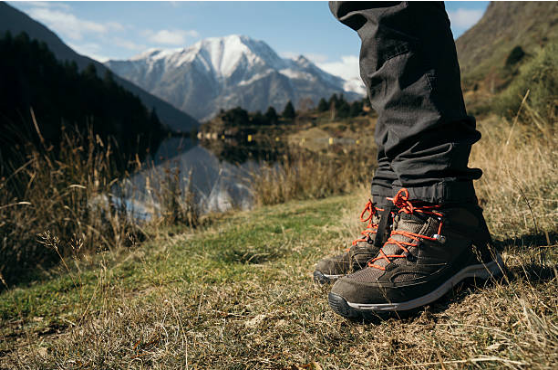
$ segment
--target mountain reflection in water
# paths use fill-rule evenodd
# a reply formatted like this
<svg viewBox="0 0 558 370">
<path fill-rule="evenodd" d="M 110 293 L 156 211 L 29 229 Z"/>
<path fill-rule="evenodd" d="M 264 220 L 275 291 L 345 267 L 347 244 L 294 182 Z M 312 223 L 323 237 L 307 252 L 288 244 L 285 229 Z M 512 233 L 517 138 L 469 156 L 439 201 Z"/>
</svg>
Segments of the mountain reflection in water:
<svg viewBox="0 0 558 370">
<path fill-rule="evenodd" d="M 195 201 L 202 213 L 227 211 L 232 208 L 247 209 L 251 208 L 254 202 L 254 198 L 250 185 L 251 173 L 258 170 L 261 159 L 275 161 L 277 151 L 273 148 L 260 149 L 256 146 L 239 146 L 237 142 L 229 140 L 219 140 L 206 148 L 189 138 L 179 137 L 171 137 L 161 143 L 156 154 L 143 163 L 144 169 L 132 176 L 121 192 L 126 200 L 127 207 L 136 218 L 150 219 L 151 215 L 160 211 L 159 201 L 158 197 L 161 192 L 161 187 L 169 177 L 178 174 L 180 190 L 184 195 L 189 189 L 193 192 Z"/>
</svg>

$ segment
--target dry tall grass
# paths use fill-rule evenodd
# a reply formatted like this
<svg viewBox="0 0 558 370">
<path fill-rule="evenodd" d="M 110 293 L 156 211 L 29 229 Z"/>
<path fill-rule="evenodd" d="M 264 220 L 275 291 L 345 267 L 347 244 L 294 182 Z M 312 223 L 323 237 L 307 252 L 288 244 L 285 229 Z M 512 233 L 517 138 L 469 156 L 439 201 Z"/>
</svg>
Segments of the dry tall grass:
<svg viewBox="0 0 558 370">
<path fill-rule="evenodd" d="M 145 222 L 132 218 L 125 199 L 132 199 L 136 190 L 126 186 L 129 174 L 120 172 L 117 168 L 113 149 L 110 143 L 105 143 L 90 131 L 84 134 L 73 131 L 64 131 L 59 152 L 43 143 L 38 145 L 29 142 L 21 152 L 21 166 L 12 170 L 3 168 L 7 176 L 0 179 L 0 276 L 9 285 L 43 276 L 49 267 L 67 257 L 79 258 L 99 251 L 116 250 L 134 245 L 148 237 L 143 230 Z M 159 203 L 158 211 L 151 222 L 171 224 L 179 223 L 196 226 L 199 220 L 197 208 L 190 190 L 180 188 L 179 173 L 168 170 L 164 179 L 157 179 L 159 185 L 154 191 Z M 0 284 L 0 291 L 6 286 Z"/>
<path fill-rule="evenodd" d="M 274 164 L 262 163 L 260 168 L 252 174 L 252 182 L 256 202 L 260 205 L 268 205 L 281 203 L 292 200 L 313 199 L 318 199 L 333 195 L 349 193 L 370 180 L 375 164 L 375 152 L 369 148 L 359 147 L 348 150 L 344 149 L 335 154 L 330 154 L 315 153 L 296 148 L 290 150 L 279 162 Z"/>
<path fill-rule="evenodd" d="M 0 181 L 0 234 L 2 242 L 0 249 L 0 272 L 8 282 L 18 281 L 22 276 L 37 266 L 47 266 L 59 261 L 59 256 L 66 256 L 119 247 L 130 243 L 142 235 L 141 231 L 126 218 L 125 211 L 104 197 L 111 194 L 111 187 L 118 182 L 111 153 L 112 149 L 110 144 L 105 144 L 91 133 L 84 135 L 64 131 L 60 152 L 56 154 L 53 149 L 29 143 L 23 152 L 21 162 L 25 163 Z"/>
<path fill-rule="evenodd" d="M 483 135 L 482 141 L 473 147 L 471 166 L 477 166 L 483 169 L 484 175 L 476 185 L 479 198 L 499 237 L 506 238 L 520 237 L 524 234 L 539 235 L 554 233 L 558 230 L 558 151 L 557 121 L 548 122 L 541 119 L 525 101 L 517 117 L 512 122 L 492 116 L 481 123 L 479 128 Z"/>
<path fill-rule="evenodd" d="M 487 219 L 509 271 L 503 280 L 480 285 L 469 284 L 456 287 L 451 295 L 415 313 L 399 317 L 379 317 L 370 323 L 350 322 L 333 314 L 327 304 L 328 288 L 311 284 L 312 265 L 324 255 L 334 253 L 348 244 L 363 226 L 356 220 L 369 191 L 361 190 L 355 195 L 261 207 L 251 212 L 232 214 L 204 230 L 183 233 L 139 247 L 122 264 L 96 269 L 96 279 L 82 290 L 92 292 L 89 296 L 71 301 L 73 291 L 64 284 L 10 292 L 2 297 L 5 309 L 3 338 L 0 342 L 0 367 L 74 369 L 78 368 L 295 369 L 345 369 L 349 368 L 400 369 L 474 369 L 478 368 L 555 369 L 558 362 L 558 255 L 556 240 L 558 165 L 555 122 L 533 125 L 490 118 L 479 125 L 484 138 L 473 150 L 471 165 L 482 167 L 486 175 L 476 184 Z M 59 309 L 43 297 L 46 292 L 56 292 Z"/>
</svg>

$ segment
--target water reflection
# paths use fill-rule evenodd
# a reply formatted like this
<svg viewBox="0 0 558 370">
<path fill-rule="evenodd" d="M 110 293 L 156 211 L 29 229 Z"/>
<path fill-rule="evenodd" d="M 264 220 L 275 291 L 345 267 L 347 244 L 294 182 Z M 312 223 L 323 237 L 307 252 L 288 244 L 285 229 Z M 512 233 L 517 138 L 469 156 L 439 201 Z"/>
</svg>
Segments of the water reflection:
<svg viewBox="0 0 558 370">
<path fill-rule="evenodd" d="M 204 140 L 200 141 L 200 145 L 212 152 L 219 160 L 235 164 L 242 164 L 251 161 L 263 161 L 273 163 L 277 161 L 279 157 L 287 151 L 287 143 L 276 138 L 272 137 L 261 139 L 257 141 L 252 139 L 252 135 L 244 135 L 233 137 L 222 137 L 215 140 Z"/>
<path fill-rule="evenodd" d="M 133 175 L 123 188 L 122 193 L 126 199 L 126 204 L 136 218 L 143 218 L 148 219 L 154 214 L 160 214 L 161 208 L 161 194 L 166 183 L 174 176 L 178 176 L 179 190 L 184 194 L 190 190 L 194 193 L 194 199 L 202 213 L 227 211 L 232 208 L 247 209 L 251 208 L 254 201 L 253 194 L 250 188 L 250 173 L 258 169 L 258 163 L 255 157 L 247 154 L 238 155 L 238 151 L 232 151 L 233 146 L 224 147 L 218 152 L 219 156 L 190 139 L 183 137 L 173 137 L 162 142 L 156 154 L 145 161 L 143 170 Z M 236 159 L 244 159 L 234 164 L 234 160 L 229 161 L 223 160 L 230 149 Z"/>
<path fill-rule="evenodd" d="M 278 137 L 260 137 L 258 141 L 251 139 L 251 135 L 231 137 L 218 137 L 199 141 L 184 137 L 169 137 L 161 143 L 155 155 L 147 158 L 143 165 L 143 170 L 133 175 L 120 190 L 120 199 L 125 199 L 127 208 L 137 218 L 149 219 L 153 215 L 160 215 L 165 191 L 171 182 L 183 195 L 191 191 L 195 202 L 202 213 L 227 211 L 232 208 L 249 209 L 254 205 L 254 195 L 250 185 L 252 174 L 258 171 L 263 163 L 281 163 L 288 150 L 288 142 Z M 325 151 L 332 154 L 341 155 L 351 148 L 356 149 L 360 144 L 358 140 L 338 138 L 317 138 L 307 143 L 308 149 L 313 148 L 315 153 Z"/>
</svg>

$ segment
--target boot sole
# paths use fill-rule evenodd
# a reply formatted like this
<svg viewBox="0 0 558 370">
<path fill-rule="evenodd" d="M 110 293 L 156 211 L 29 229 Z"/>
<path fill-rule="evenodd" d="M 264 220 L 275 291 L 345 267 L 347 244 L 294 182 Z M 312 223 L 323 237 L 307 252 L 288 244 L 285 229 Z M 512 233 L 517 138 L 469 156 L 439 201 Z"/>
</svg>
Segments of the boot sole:
<svg viewBox="0 0 558 370">
<path fill-rule="evenodd" d="M 319 271 L 315 271 L 313 274 L 314 281 L 319 284 L 323 285 L 335 283 L 333 282 L 346 275 L 326 275 Z"/>
<path fill-rule="evenodd" d="M 485 280 L 502 275 L 504 267 L 501 257 L 498 254 L 496 260 L 483 264 L 471 265 L 463 269 L 449 279 L 433 291 L 421 297 L 406 302 L 373 304 L 362 304 L 349 302 L 339 295 L 333 293 L 329 293 L 328 300 L 330 306 L 334 312 L 344 317 L 353 319 L 358 318 L 367 318 L 369 314 L 385 312 L 398 312 L 411 310 L 426 305 L 435 301 L 442 297 L 456 285 L 465 279 L 470 278 L 477 278 Z"/>
</svg>

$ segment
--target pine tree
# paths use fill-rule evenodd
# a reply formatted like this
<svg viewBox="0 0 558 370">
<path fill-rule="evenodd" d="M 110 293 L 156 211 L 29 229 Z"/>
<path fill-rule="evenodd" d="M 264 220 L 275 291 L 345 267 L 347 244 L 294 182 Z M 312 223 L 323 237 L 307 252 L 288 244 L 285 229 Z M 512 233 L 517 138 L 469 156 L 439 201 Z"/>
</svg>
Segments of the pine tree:
<svg viewBox="0 0 558 370">
<path fill-rule="evenodd" d="M 156 108 L 154 108 L 150 111 L 149 116 L 149 124 L 153 126 L 153 127 L 157 127 L 161 125 L 161 123 L 156 112 Z"/>
<path fill-rule="evenodd" d="M 343 93 L 341 93 L 336 103 L 336 107 L 337 109 L 341 108 L 344 104 L 347 104 L 347 102 L 344 98 L 344 97 Z"/>
<path fill-rule="evenodd" d="M 226 111 L 222 118 L 225 123 L 230 127 L 237 127 L 246 125 L 250 122 L 250 118 L 248 112 L 239 106 L 238 107 Z"/>
<path fill-rule="evenodd" d="M 350 105 L 344 99 L 339 101 L 337 111 L 337 117 L 340 118 L 345 118 L 349 117 L 350 113 Z"/>
<path fill-rule="evenodd" d="M 349 114 L 350 117 L 356 117 L 362 114 L 363 110 L 363 102 L 361 101 L 355 101 L 351 104 Z"/>
<path fill-rule="evenodd" d="M 29 112 L 32 106 L 37 119 L 42 136 L 55 150 L 59 147 L 64 124 L 84 134 L 91 127 L 93 134 L 100 136 L 103 141 L 114 140 L 117 144 L 118 152 L 124 159 L 119 167 L 125 167 L 126 159 L 138 153 L 141 159 L 145 154 L 148 146 L 155 145 L 165 131 L 155 113 L 148 110 L 137 97 L 114 82 L 112 74 L 107 71 L 102 79 L 98 77 L 95 66 L 91 64 L 80 74 L 76 62 L 59 62 L 46 44 L 31 40 L 23 33 L 13 38 L 7 34 L 4 38 L 0 37 L 0 53 L 3 66 L 0 70 L 0 133 L 9 138 L 8 142 L 21 143 L 25 137 L 16 132 L 9 134 L 7 128 L 17 122 L 22 125 L 21 132 L 35 132 L 33 124 L 29 115 L 22 116 L 22 112 Z M 15 158 L 7 146 L 0 144 L 0 158 Z"/>
<path fill-rule="evenodd" d="M 284 109 L 282 113 L 282 117 L 286 119 L 291 120 L 295 118 L 296 114 L 294 107 L 291 101 L 289 100 Z"/>
<path fill-rule="evenodd" d="M 87 78 L 91 79 L 95 79 L 97 77 L 97 73 L 95 65 L 92 63 L 91 63 L 83 70 L 82 75 Z"/>
<path fill-rule="evenodd" d="M 266 116 L 261 113 L 262 112 L 258 111 L 251 117 L 251 123 L 254 125 L 266 125 L 268 124 L 268 120 Z"/>
<path fill-rule="evenodd" d="M 276 124 L 278 120 L 278 115 L 274 107 L 270 106 L 266 112 L 265 115 L 267 119 L 269 124 Z"/>
<path fill-rule="evenodd" d="M 111 72 L 108 68 L 105 72 L 103 79 L 104 84 L 108 87 L 112 87 L 114 84 L 114 80 L 112 70 Z"/>
<path fill-rule="evenodd" d="M 319 111 L 317 112 L 325 112 L 329 109 L 329 105 L 328 104 L 324 98 L 321 98 L 318 104 L 317 110 Z"/>
<path fill-rule="evenodd" d="M 333 94 L 330 98 L 328 103 L 329 105 L 329 109 L 334 108 L 334 109 L 338 107 L 338 98 L 336 94 Z"/>
</svg>

